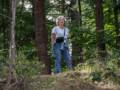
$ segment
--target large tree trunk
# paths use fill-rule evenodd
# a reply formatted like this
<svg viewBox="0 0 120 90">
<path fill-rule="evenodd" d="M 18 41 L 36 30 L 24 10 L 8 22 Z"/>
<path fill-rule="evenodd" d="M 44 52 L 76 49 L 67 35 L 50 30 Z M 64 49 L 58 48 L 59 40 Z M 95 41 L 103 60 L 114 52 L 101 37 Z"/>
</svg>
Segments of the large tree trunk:
<svg viewBox="0 0 120 90">
<path fill-rule="evenodd" d="M 95 1 L 96 5 L 95 9 L 96 19 L 96 30 L 97 38 L 96 36 L 97 40 L 97 44 L 98 56 L 100 57 L 98 57 L 100 61 L 105 61 L 106 52 L 105 41 L 104 36 L 104 32 L 103 19 L 103 13 L 102 0 L 97 0 Z"/>
<path fill-rule="evenodd" d="M 116 37 L 116 48 L 119 49 L 120 49 L 120 36 L 119 23 L 118 17 L 119 13 L 119 8 L 120 6 L 117 5 L 119 5 L 117 0 L 113 0 L 114 8 L 113 7 L 114 13 L 114 19 L 115 31 L 117 36 Z M 120 68 L 120 60 L 118 60 L 118 65 Z"/>
<path fill-rule="evenodd" d="M 16 56 L 16 52 L 15 37 L 15 25 L 16 23 L 15 22 L 16 18 L 15 20 L 16 14 L 16 0 L 12 0 L 11 3 L 11 26 L 10 30 L 11 28 L 10 35 L 10 40 L 9 44 L 10 42 L 9 53 L 9 64 L 8 62 L 9 66 L 9 73 L 7 83 L 5 89 L 6 90 L 14 90 L 13 87 L 14 83 L 15 85 L 17 81 L 15 70 L 15 66 Z"/>
<path fill-rule="evenodd" d="M 74 16 L 72 18 L 73 24 L 76 28 L 76 31 L 73 36 L 79 36 L 79 40 L 78 38 L 75 38 L 72 42 L 72 53 L 73 59 L 72 57 L 73 61 L 73 66 L 75 66 L 80 63 L 83 63 L 83 54 L 82 45 L 83 47 L 82 43 L 82 39 L 83 35 L 81 31 L 82 23 L 82 19 L 81 8 L 81 4 L 80 0 L 78 0 L 78 4 L 79 12 L 77 10 L 73 11 L 73 14 L 75 14 L 71 16 Z M 77 32 L 79 33 L 76 33 Z"/>
<path fill-rule="evenodd" d="M 81 50 L 79 50 L 80 58 L 79 62 L 82 63 L 83 63 L 83 48 L 82 50 L 83 46 L 82 40 L 83 36 L 83 34 L 84 33 L 80 32 L 80 41 L 81 41 L 79 49 Z M 83 29 L 81 28 L 80 27 L 82 27 L 82 15 L 81 4 L 81 0 L 78 0 L 79 13 L 79 26 L 79 30 Z"/>
<path fill-rule="evenodd" d="M 113 8 L 114 12 L 114 22 L 116 34 L 117 34 L 116 39 L 116 45 L 119 50 L 120 48 L 120 33 L 119 26 L 118 15 L 119 13 L 118 12 L 119 8 L 118 10 L 118 4 L 117 0 L 113 0 L 114 6 L 114 10 Z"/>
<path fill-rule="evenodd" d="M 35 29 L 36 42 L 37 52 L 40 62 L 41 60 L 42 62 L 45 66 L 42 70 L 42 74 L 50 74 L 51 73 L 50 68 L 50 62 L 47 51 L 47 43 L 48 39 L 47 34 L 47 30 L 45 30 L 45 21 L 44 6 L 44 0 L 33 0 L 33 9 L 34 15 Z"/>
</svg>

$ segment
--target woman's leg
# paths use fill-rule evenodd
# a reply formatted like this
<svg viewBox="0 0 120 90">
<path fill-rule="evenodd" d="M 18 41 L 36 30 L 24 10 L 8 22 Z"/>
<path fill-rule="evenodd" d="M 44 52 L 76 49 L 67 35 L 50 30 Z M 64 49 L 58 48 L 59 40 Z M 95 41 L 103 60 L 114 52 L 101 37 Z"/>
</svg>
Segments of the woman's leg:
<svg viewBox="0 0 120 90">
<path fill-rule="evenodd" d="M 69 50 L 67 47 L 65 47 L 62 53 L 66 64 L 68 68 L 68 69 L 72 69 L 72 62 Z"/>
<path fill-rule="evenodd" d="M 54 49 L 55 61 L 55 73 L 60 73 L 61 71 L 61 54 L 60 45 L 59 44 L 55 44 Z"/>
</svg>

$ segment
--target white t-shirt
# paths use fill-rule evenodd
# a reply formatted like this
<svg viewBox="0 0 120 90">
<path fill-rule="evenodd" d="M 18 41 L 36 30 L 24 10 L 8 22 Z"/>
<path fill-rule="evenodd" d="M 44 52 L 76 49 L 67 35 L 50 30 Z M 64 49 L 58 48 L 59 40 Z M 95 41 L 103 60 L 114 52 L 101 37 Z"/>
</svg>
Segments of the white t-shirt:
<svg viewBox="0 0 120 90">
<path fill-rule="evenodd" d="M 63 29 L 58 26 L 56 26 L 52 29 L 52 33 L 55 33 L 56 34 L 56 38 L 59 37 L 65 37 L 63 38 L 67 39 L 69 34 L 69 29 L 65 27 Z M 64 34 L 65 31 L 65 36 Z"/>
</svg>

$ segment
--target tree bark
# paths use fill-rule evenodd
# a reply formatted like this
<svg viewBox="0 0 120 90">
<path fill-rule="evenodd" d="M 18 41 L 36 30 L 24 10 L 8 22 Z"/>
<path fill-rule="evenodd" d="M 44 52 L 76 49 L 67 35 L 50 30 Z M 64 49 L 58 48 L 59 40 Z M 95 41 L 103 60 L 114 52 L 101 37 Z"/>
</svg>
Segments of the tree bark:
<svg viewBox="0 0 120 90">
<path fill-rule="evenodd" d="M 45 30 L 45 20 L 44 5 L 44 0 L 33 0 L 33 8 L 34 16 L 35 30 L 36 43 L 37 51 L 38 56 L 40 61 L 42 61 L 42 62 L 45 66 L 42 70 L 42 74 L 50 74 L 51 73 L 50 66 L 50 60 L 48 56 L 47 49 L 48 36 L 47 35 L 47 30 Z"/>
<path fill-rule="evenodd" d="M 97 43 L 96 41 L 97 45 L 98 54 L 100 61 L 104 61 L 106 56 L 106 49 L 105 45 L 104 32 L 103 19 L 103 13 L 102 0 L 96 0 L 95 2 L 96 6 L 95 9 L 96 23 L 96 35 Z"/>
<path fill-rule="evenodd" d="M 82 41 L 83 35 L 81 31 L 80 33 L 80 41 L 81 41 L 80 45 L 79 49 L 80 48 L 79 52 L 80 54 L 80 62 L 83 63 L 83 48 L 82 50 L 83 46 L 82 43 L 83 45 Z M 82 15 L 81 4 L 81 0 L 78 0 L 79 13 L 79 25 L 79 30 L 83 28 L 81 28 L 80 27 L 82 27 Z"/>
<path fill-rule="evenodd" d="M 116 45 L 119 50 L 120 48 L 120 32 L 119 27 L 118 14 L 119 14 L 118 11 L 119 11 L 118 4 L 117 0 L 113 0 L 114 8 L 113 7 L 114 15 L 114 22 L 116 34 L 117 35 L 116 38 Z"/>
<path fill-rule="evenodd" d="M 72 42 L 72 53 L 73 59 L 72 57 L 73 61 L 73 66 L 75 66 L 80 63 L 83 63 L 83 51 L 82 47 L 83 47 L 82 43 L 82 39 L 83 35 L 81 31 L 82 31 L 82 27 L 81 29 L 82 25 L 82 21 L 81 6 L 81 2 L 82 1 L 78 0 L 78 7 L 79 11 L 75 10 L 73 11 L 73 15 L 70 15 L 74 17 L 71 17 L 72 22 L 73 20 L 73 24 L 76 28 L 77 26 L 76 31 L 73 36 L 79 36 L 79 40 L 78 38 L 75 38 Z M 79 34 L 80 35 L 77 34 L 78 32 Z"/>
<path fill-rule="evenodd" d="M 12 86 L 15 82 L 16 84 L 17 79 L 16 76 L 15 67 L 16 55 L 16 51 L 15 36 L 15 29 L 16 21 L 15 23 L 16 19 L 16 0 L 12 0 L 11 3 L 11 26 L 10 30 L 11 28 L 10 35 L 10 40 L 9 55 L 9 64 L 8 62 L 9 66 L 9 71 L 8 75 L 9 73 L 7 83 L 5 89 L 6 90 L 11 90 L 12 89 L 11 84 Z"/>
</svg>

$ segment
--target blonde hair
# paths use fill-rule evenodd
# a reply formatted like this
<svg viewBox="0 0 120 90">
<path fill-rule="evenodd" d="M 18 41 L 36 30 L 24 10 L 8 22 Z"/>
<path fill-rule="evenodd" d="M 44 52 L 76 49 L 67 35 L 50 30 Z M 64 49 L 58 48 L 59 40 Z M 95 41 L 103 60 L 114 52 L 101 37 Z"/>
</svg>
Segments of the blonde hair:
<svg viewBox="0 0 120 90">
<path fill-rule="evenodd" d="M 58 26 L 59 21 L 60 19 L 64 19 L 65 22 L 66 20 L 64 16 L 58 16 L 56 19 L 56 25 Z"/>
</svg>

